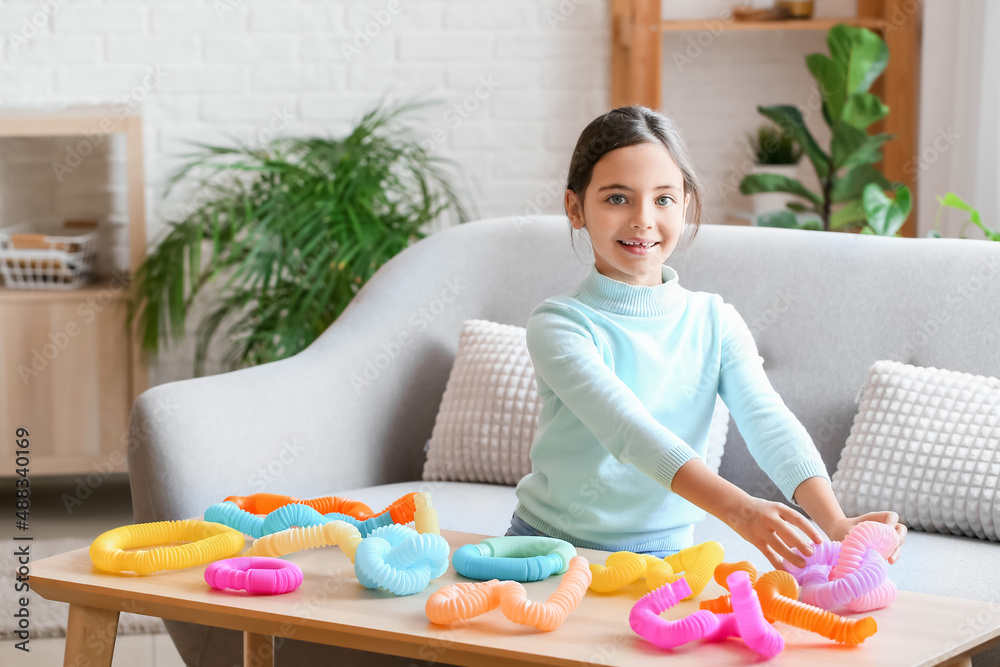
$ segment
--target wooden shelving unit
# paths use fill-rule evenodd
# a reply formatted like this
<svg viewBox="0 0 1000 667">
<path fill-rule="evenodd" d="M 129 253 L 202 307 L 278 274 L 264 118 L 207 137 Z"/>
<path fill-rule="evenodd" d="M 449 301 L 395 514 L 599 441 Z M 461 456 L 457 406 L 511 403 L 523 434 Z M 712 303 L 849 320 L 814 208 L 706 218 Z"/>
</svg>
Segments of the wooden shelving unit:
<svg viewBox="0 0 1000 667">
<path fill-rule="evenodd" d="M 653 108 L 662 108 L 662 56 L 664 33 L 699 31 L 828 30 L 839 23 L 864 27 L 879 33 L 888 45 L 890 56 L 886 70 L 873 85 L 871 91 L 879 96 L 891 110 L 887 118 L 869 127 L 869 133 L 887 132 L 895 136 L 882 147 L 883 160 L 876 165 L 890 180 L 904 183 L 910 189 L 912 200 L 917 201 L 917 169 L 913 168 L 918 152 L 920 53 L 922 6 L 901 0 L 858 0 L 858 16 L 852 17 L 799 20 L 743 22 L 714 20 L 665 20 L 661 18 L 661 0 L 612 0 L 612 107 L 640 104 Z M 915 208 L 900 232 L 905 236 L 916 236 L 917 212 Z"/>
<path fill-rule="evenodd" d="M 73 290 L 0 289 L 0 355 L 6 372 L 0 386 L 0 431 L 8 435 L 0 455 L 4 464 L 0 476 L 14 475 L 14 430 L 21 425 L 31 430 L 31 475 L 124 472 L 129 412 L 136 397 L 148 387 L 148 355 L 142 352 L 136 330 L 126 330 L 125 313 L 134 289 L 126 272 L 112 276 L 102 276 L 95 283 Z M 38 137 L 124 134 L 126 143 L 129 270 L 133 273 L 144 259 L 146 242 L 142 134 L 142 118 L 137 115 L 123 115 L 109 105 L 71 107 L 53 111 L 0 110 L 0 137 Z"/>
</svg>

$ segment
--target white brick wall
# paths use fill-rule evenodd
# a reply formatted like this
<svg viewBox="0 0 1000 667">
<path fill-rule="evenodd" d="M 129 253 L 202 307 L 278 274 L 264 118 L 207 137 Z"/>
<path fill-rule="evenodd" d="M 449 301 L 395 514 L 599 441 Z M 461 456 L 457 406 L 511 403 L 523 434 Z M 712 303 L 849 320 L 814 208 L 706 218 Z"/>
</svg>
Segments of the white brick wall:
<svg viewBox="0 0 1000 667">
<path fill-rule="evenodd" d="M 440 152 L 459 161 L 479 181 L 469 195 L 482 217 L 535 211 L 562 213 L 562 176 L 578 134 L 591 119 L 609 108 L 609 0 L 132 0 L 57 0 L 47 15 L 39 2 L 12 0 L 0 7 L 0 35 L 7 35 L 0 56 L 0 106 L 137 101 L 144 115 L 148 239 L 155 239 L 178 202 L 160 200 L 163 179 L 176 165 L 185 139 L 222 142 L 228 134 L 253 138 L 278 115 L 290 116 L 283 133 L 346 132 L 387 88 L 399 98 L 415 94 L 441 99 L 444 103 L 423 113 L 427 132 L 443 130 Z M 706 221 L 718 221 L 739 196 L 725 193 L 743 159 L 743 136 L 764 119 L 755 112 L 755 104 L 807 102 L 811 80 L 804 63 L 805 53 L 826 50 L 824 32 L 700 34 L 703 45 L 687 53 L 691 40 L 698 46 L 699 33 L 671 33 L 664 43 L 664 109 L 679 125 L 705 178 L 712 186 Z M 121 164 L 121 152 L 109 149 L 91 158 L 97 169 L 75 171 L 62 196 L 53 198 L 42 177 L 30 181 L 30 198 L 10 188 L 11 160 L 27 160 L 43 171 L 62 148 L 56 140 L 32 144 L 0 144 L 0 215 L 31 215 L 33 205 L 54 214 L 77 214 L 70 193 L 107 189 L 107 174 Z M 154 384 L 190 376 L 192 340 L 181 348 L 162 355 L 152 370 Z M 664 0 L 664 15 L 680 18 L 718 17 L 730 3 L 725 0 Z M 109 195 L 81 197 L 81 209 L 124 223 L 119 185 L 112 185 Z M 471 96 L 484 79 L 495 81 L 495 91 L 456 126 L 448 110 Z M 847 15 L 855 10 L 851 0 L 821 0 L 818 14 Z M 15 45 L 9 35 L 21 33 L 25 18 L 38 24 L 33 37 Z M 143 89 L 143 79 L 158 70 L 160 81 Z M 826 139 L 817 113 L 812 123 L 821 142 Z M 678 66 L 676 54 L 686 54 L 692 61 Z M 113 256 L 123 258 L 124 237 Z M 349 55 L 343 51 L 356 43 L 362 47 Z"/>
</svg>

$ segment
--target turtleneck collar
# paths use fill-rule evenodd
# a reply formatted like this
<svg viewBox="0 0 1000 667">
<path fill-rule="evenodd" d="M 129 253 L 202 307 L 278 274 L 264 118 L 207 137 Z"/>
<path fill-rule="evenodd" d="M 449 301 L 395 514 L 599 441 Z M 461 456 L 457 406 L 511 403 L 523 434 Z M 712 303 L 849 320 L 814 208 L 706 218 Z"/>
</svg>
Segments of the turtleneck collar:
<svg viewBox="0 0 1000 667">
<path fill-rule="evenodd" d="M 596 308 L 627 316 L 657 316 L 666 315 L 677 311 L 683 306 L 684 300 L 677 273 L 671 266 L 661 265 L 663 283 L 655 286 L 636 286 L 607 277 L 598 271 L 595 263 L 591 265 L 591 271 L 578 287 L 577 296 L 581 301 Z"/>
</svg>

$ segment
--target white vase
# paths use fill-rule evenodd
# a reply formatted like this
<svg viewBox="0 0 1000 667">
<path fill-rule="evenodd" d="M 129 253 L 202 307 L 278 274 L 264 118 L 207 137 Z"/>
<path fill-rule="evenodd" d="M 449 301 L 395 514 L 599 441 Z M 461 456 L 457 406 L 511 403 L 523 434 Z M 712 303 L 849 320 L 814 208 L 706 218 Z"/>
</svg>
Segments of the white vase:
<svg viewBox="0 0 1000 667">
<path fill-rule="evenodd" d="M 770 192 L 748 195 L 751 200 L 752 210 L 755 216 L 777 210 L 785 210 L 787 202 L 797 201 L 802 202 L 802 198 L 788 193 L 780 192 Z M 793 179 L 799 180 L 799 163 L 782 165 L 774 164 L 755 165 L 749 173 L 754 174 L 766 173 L 783 175 Z"/>
</svg>

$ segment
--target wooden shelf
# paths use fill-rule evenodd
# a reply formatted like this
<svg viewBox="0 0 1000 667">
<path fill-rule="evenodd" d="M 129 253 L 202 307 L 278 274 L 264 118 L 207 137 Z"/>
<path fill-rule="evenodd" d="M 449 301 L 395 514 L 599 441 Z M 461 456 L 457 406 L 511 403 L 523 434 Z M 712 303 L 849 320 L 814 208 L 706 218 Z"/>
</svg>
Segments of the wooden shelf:
<svg viewBox="0 0 1000 667">
<path fill-rule="evenodd" d="M 923 14 L 919 3 L 914 7 L 906 0 L 857 0 L 857 17 L 838 17 L 773 21 L 724 21 L 720 19 L 682 20 L 663 20 L 662 0 L 611 0 L 611 106 L 615 108 L 635 104 L 661 110 L 663 101 L 664 57 L 663 41 L 680 39 L 677 34 L 686 31 L 698 32 L 799 30 L 826 31 L 841 23 L 880 32 L 891 54 L 885 72 L 872 83 L 871 92 L 880 97 L 891 110 L 887 117 L 873 124 L 868 130 L 869 135 L 884 132 L 894 137 L 882 147 L 882 161 L 875 165 L 888 179 L 906 184 L 914 201 L 918 198 L 918 170 L 913 167 L 917 160 L 919 108 L 920 55 Z M 918 211 L 914 211 L 902 227 L 902 235 L 912 237 L 916 235 Z"/>
<path fill-rule="evenodd" d="M 131 288 L 117 289 L 118 280 L 114 285 L 109 286 L 112 277 L 105 277 L 85 286 L 75 289 L 62 290 L 56 289 L 23 289 L 11 288 L 0 285 L 0 303 L 30 303 L 76 301 L 82 301 L 91 297 L 110 298 L 115 301 L 128 300 L 131 295 Z"/>
<path fill-rule="evenodd" d="M 123 115 L 109 105 L 96 105 L 92 106 L 75 106 L 51 110 L 11 109 L 0 110 L 0 137 L 70 136 L 96 132 L 104 134 L 129 132 L 130 123 L 139 116 Z"/>
<path fill-rule="evenodd" d="M 0 430 L 11 434 L 16 426 L 26 426 L 32 434 L 32 474 L 39 475 L 85 473 L 110 467 L 124 471 L 130 410 L 137 396 L 148 388 L 148 356 L 141 348 L 137 323 L 126 327 L 127 308 L 135 292 L 133 283 L 123 284 L 128 273 L 133 275 L 144 259 L 146 245 L 142 116 L 125 114 L 111 104 L 44 109 L 0 109 L 0 137 L 43 137 L 124 134 L 127 172 L 129 270 L 99 277 L 96 281 L 76 289 L 16 289 L 0 286 L 0 353 L 10 370 L 0 384 Z M 0 457 L 8 461 L 19 452 L 0 446 Z M 13 474 L 9 464 L 5 474 Z"/>
<path fill-rule="evenodd" d="M 662 32 L 671 32 L 713 30 L 720 28 L 725 31 L 797 30 L 805 30 L 826 31 L 838 24 L 844 24 L 877 30 L 881 29 L 882 21 L 876 18 L 860 17 L 842 17 L 836 18 L 794 19 L 767 21 L 725 21 L 710 19 L 686 20 L 662 20 L 661 27 Z"/>
</svg>

